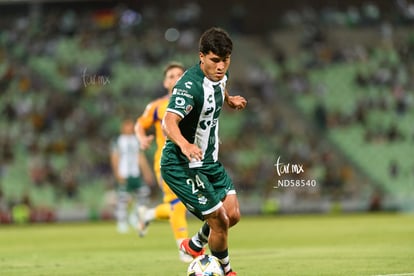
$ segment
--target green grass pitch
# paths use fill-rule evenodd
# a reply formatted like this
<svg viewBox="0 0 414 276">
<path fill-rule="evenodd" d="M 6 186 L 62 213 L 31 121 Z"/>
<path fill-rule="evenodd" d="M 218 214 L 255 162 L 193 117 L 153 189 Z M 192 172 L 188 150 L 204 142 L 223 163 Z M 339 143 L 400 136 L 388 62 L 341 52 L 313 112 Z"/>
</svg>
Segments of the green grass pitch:
<svg viewBox="0 0 414 276">
<path fill-rule="evenodd" d="M 347 215 L 315 215 L 243 217 L 239 224 L 230 230 L 230 251 L 233 268 L 242 276 L 289 275 L 414 275 L 414 214 L 349 214 Z M 147 237 L 140 238 L 133 232 L 123 235 L 117 234 L 114 222 L 97 222 L 95 223 L 65 223 L 10 226 L 0 225 L 0 275 L 141 275 L 182 276 L 186 275 L 187 264 L 179 262 L 175 244 L 167 222 L 156 222 L 150 225 Z M 190 217 L 189 223 L 190 233 L 195 232 L 202 223 Z"/>
</svg>

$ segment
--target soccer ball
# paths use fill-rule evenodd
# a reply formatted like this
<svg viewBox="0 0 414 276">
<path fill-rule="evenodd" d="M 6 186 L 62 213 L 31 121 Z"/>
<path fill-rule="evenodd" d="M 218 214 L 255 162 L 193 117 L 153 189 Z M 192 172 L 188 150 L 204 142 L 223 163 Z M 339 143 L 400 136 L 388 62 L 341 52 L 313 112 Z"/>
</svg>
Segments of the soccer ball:
<svg viewBox="0 0 414 276">
<path fill-rule="evenodd" d="M 187 274 L 187 276 L 223 276 L 225 275 L 220 263 L 218 259 L 215 257 L 211 255 L 201 255 L 196 258 L 192 261 L 188 267 Z"/>
</svg>

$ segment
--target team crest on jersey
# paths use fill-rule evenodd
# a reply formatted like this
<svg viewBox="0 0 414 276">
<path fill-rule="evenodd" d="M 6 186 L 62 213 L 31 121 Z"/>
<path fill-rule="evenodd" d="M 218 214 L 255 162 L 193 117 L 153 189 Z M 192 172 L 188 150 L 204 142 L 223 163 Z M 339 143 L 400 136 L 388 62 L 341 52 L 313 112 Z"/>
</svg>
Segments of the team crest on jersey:
<svg viewBox="0 0 414 276">
<path fill-rule="evenodd" d="M 207 204 L 208 201 L 206 197 L 204 196 L 199 196 L 198 199 L 199 204 L 203 205 Z"/>
<path fill-rule="evenodd" d="M 187 105 L 185 109 L 185 113 L 188 114 L 190 113 L 193 108 L 191 105 Z"/>
</svg>

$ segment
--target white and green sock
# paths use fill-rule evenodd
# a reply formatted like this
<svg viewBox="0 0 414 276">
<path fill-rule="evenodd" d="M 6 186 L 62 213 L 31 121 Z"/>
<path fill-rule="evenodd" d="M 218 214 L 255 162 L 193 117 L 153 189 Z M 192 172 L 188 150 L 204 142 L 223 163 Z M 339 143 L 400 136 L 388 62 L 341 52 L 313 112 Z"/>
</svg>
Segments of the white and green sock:
<svg viewBox="0 0 414 276">
<path fill-rule="evenodd" d="M 190 245 L 191 248 L 197 251 L 200 251 L 208 242 L 208 237 L 210 232 L 210 228 L 206 221 L 197 233 L 191 238 Z"/>
<path fill-rule="evenodd" d="M 230 264 L 230 259 L 228 253 L 228 249 L 225 250 L 220 252 L 216 251 L 211 251 L 211 254 L 217 258 L 218 258 L 220 262 L 225 273 L 226 274 L 232 271 Z"/>
</svg>

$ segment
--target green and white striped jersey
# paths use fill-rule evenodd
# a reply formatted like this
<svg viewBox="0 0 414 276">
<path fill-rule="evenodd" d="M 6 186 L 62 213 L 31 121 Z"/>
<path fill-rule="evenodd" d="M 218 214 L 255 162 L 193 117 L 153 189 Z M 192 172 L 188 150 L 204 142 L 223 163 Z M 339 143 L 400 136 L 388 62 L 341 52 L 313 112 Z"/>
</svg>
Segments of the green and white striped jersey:
<svg viewBox="0 0 414 276">
<path fill-rule="evenodd" d="M 140 171 L 139 160 L 140 144 L 135 135 L 131 134 L 130 135 L 126 134 L 120 134 L 116 140 L 112 142 L 112 151 L 117 153 L 119 155 L 119 159 L 118 168 L 120 176 L 124 178 L 133 177 L 139 177 L 141 173 Z"/>
<path fill-rule="evenodd" d="M 188 164 L 189 168 L 201 167 L 205 164 L 210 164 L 218 161 L 219 141 L 218 135 L 219 125 L 219 116 L 224 102 L 226 82 L 228 77 L 227 73 L 221 81 L 214 82 L 205 77 L 198 64 L 187 70 L 175 85 L 167 108 L 167 112 L 172 112 L 184 118 L 179 122 L 179 127 L 183 136 L 191 143 L 198 145 L 203 152 L 203 158 L 201 161 L 191 162 L 183 155 L 179 147 L 170 140 L 168 138 L 164 147 L 161 162 L 161 166 L 176 165 L 183 165 Z"/>
</svg>

